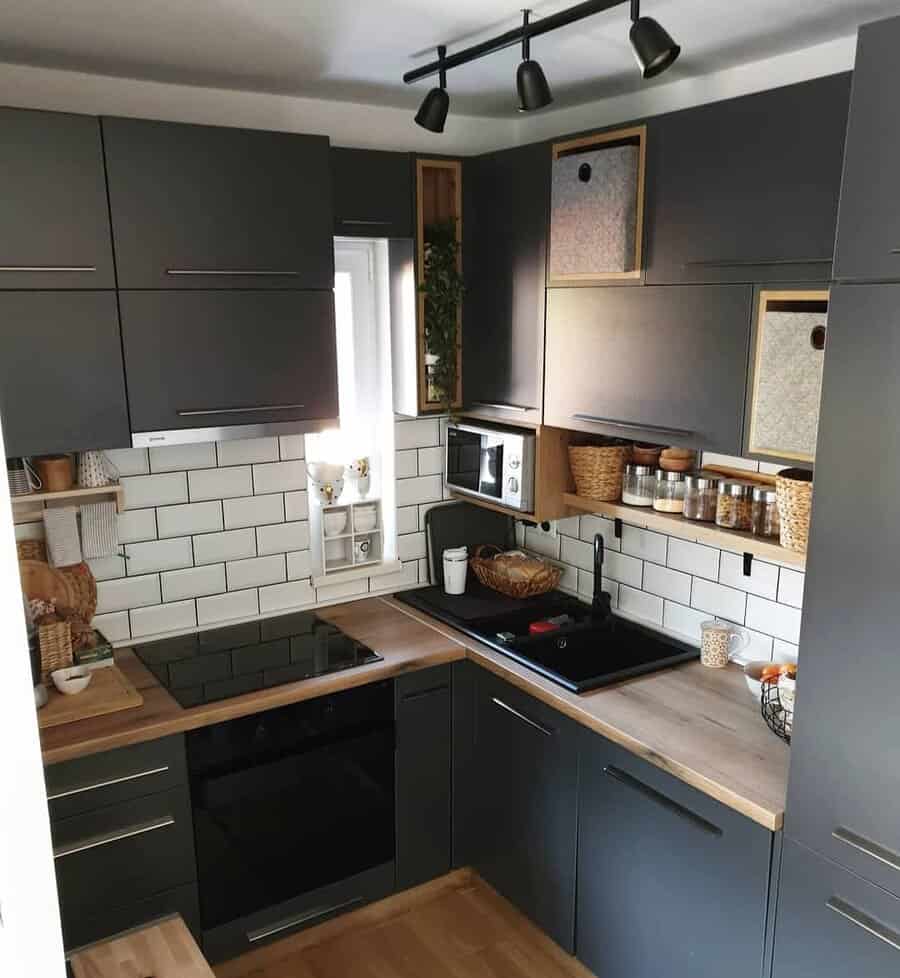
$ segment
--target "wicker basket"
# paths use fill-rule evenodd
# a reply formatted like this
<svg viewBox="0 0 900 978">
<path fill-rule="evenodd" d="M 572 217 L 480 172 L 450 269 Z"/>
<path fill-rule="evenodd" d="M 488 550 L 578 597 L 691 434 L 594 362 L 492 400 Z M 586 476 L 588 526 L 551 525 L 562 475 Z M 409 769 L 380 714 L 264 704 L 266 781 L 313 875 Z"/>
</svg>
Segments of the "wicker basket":
<svg viewBox="0 0 900 978">
<path fill-rule="evenodd" d="M 42 540 L 26 539 L 18 541 L 16 545 L 17 549 L 18 560 L 33 560 L 47 563 L 47 554 L 45 542 Z"/>
<path fill-rule="evenodd" d="M 577 495 L 598 501 L 613 502 L 621 498 L 624 468 L 631 456 L 632 446 L 627 444 L 599 446 L 570 446 L 568 450 L 571 471 L 575 482 Z"/>
<path fill-rule="evenodd" d="M 776 485 L 777 505 L 781 524 L 780 535 L 781 546 L 796 552 L 805 553 L 807 549 L 813 489 L 812 473 L 799 469 L 786 469 L 776 475 Z"/>
<path fill-rule="evenodd" d="M 561 578 L 562 570 L 545 561 L 525 555 L 504 555 L 499 547 L 491 544 L 477 547 L 469 563 L 478 580 L 484 585 L 511 598 L 523 599 L 548 593 L 557 587 Z"/>
<path fill-rule="evenodd" d="M 72 641 L 72 631 L 69 622 L 58 622 L 39 626 L 38 632 L 41 658 L 41 683 L 47 683 L 53 670 L 71 667 L 74 661 Z"/>
</svg>

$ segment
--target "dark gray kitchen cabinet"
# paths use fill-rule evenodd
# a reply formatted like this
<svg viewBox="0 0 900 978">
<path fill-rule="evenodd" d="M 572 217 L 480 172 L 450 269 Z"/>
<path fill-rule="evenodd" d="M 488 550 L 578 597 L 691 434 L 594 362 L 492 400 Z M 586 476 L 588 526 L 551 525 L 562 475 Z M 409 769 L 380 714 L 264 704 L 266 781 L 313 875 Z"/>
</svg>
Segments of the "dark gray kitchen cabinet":
<svg viewBox="0 0 900 978">
<path fill-rule="evenodd" d="M 106 117 L 102 121 L 119 288 L 128 289 L 192 289 L 215 288 L 332 289 L 334 282 L 329 144 L 326 137 Z"/>
<path fill-rule="evenodd" d="M 546 254 L 551 174 L 550 146 L 540 143 L 467 159 L 463 225 L 466 292 L 463 320 L 463 393 L 466 410 L 499 420 L 541 422 L 543 391 Z"/>
<path fill-rule="evenodd" d="M 115 287 L 112 248 L 100 126 L 95 117 L 6 108 L 0 109 L 0 176 L 5 190 L 0 195 L 0 289 L 111 289 Z"/>
<path fill-rule="evenodd" d="M 595 974 L 604 978 L 657 978 L 666 974 L 699 978 L 717 978 L 726 973 L 737 978 L 760 978 L 764 953 L 772 833 L 590 731 L 581 728 L 576 956 Z"/>
<path fill-rule="evenodd" d="M 823 281 L 830 280 L 850 86 L 849 74 L 840 74 L 657 117 L 648 146 L 646 283 L 671 284 L 694 282 Z"/>
<path fill-rule="evenodd" d="M 740 455 L 753 289 L 747 286 L 620 287 L 550 289 L 548 295 L 545 407 L 545 423 L 558 428 L 682 445 Z"/>
<path fill-rule="evenodd" d="M 476 811 L 480 826 L 475 866 L 482 876 L 570 954 L 574 948 L 578 773 L 576 723 L 490 673 L 481 670 L 478 676 L 475 753 L 477 768 L 477 792 Z"/>
<path fill-rule="evenodd" d="M 449 872 L 451 860 L 451 675 L 449 666 L 438 666 L 399 677 L 396 682 L 396 866 L 398 891 L 417 885 Z"/>
<path fill-rule="evenodd" d="M 477 790 L 477 774 L 475 760 L 476 703 L 479 668 L 469 661 L 454 662 L 451 668 L 452 690 L 452 820 L 452 865 L 454 869 L 474 865 L 480 824 L 476 816 Z"/>
<path fill-rule="evenodd" d="M 0 296 L 0 411 L 7 456 L 19 456 L 127 446 L 130 442 L 116 296 L 114 291 L 1 291 Z"/>
<path fill-rule="evenodd" d="M 373 238 L 413 238 L 413 180 L 412 159 L 409 153 L 333 147 L 330 154 L 334 202 L 334 235 Z"/>
<path fill-rule="evenodd" d="M 338 404 L 333 292 L 329 291 L 124 291 L 120 293 L 123 343 L 133 432 L 295 421 L 315 422 L 338 417 Z"/>
<path fill-rule="evenodd" d="M 897 691 L 900 687 L 900 657 L 897 653 L 897 603 L 893 583 L 900 574 L 900 554 L 892 544 L 900 518 L 900 479 L 894 466 L 884 464 L 900 447 L 896 405 L 897 377 L 900 372 L 900 285 L 843 285 L 832 288 L 816 466 L 814 499 L 800 643 L 800 670 L 786 814 L 786 835 L 884 888 L 900 896 L 900 820 L 897 815 L 900 781 L 897 748 L 900 737 Z M 864 470 L 879 473 L 874 480 L 860 480 L 853 475 Z"/>
<path fill-rule="evenodd" d="M 900 956 L 900 901 L 883 890 L 838 867 L 788 839 L 785 843 L 783 858 L 783 878 L 778 901 L 773 978 L 892 978 L 897 975 Z"/>
<path fill-rule="evenodd" d="M 892 95 L 896 81 L 892 68 L 900 38 L 900 17 L 864 26 L 860 29 L 855 63 L 838 226 L 838 236 L 835 261 L 835 278 L 842 280 L 900 280 L 900 202 L 897 191 L 897 176 L 900 171 L 900 134 L 896 125 L 896 109 Z"/>
</svg>

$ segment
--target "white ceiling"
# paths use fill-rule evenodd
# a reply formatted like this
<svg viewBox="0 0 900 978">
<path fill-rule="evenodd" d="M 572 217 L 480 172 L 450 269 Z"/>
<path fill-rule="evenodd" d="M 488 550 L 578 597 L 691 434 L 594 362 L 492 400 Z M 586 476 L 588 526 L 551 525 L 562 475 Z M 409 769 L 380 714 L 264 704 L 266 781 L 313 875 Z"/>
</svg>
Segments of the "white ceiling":
<svg viewBox="0 0 900 978">
<path fill-rule="evenodd" d="M 167 82 L 397 106 L 416 106 L 432 81 L 404 87 L 402 73 L 433 58 L 433 48 L 440 42 L 455 50 L 521 23 L 518 0 L 53 0 L 5 0 L 0 6 L 0 61 Z M 628 9 L 627 3 L 533 41 L 532 56 L 543 64 L 560 108 L 690 78 L 849 35 L 862 23 L 900 13 L 899 0 L 643 0 L 643 12 L 659 20 L 683 48 L 680 61 L 652 84 L 641 80 L 627 41 Z M 453 110 L 478 115 L 514 115 L 514 75 L 520 52 L 509 49 L 449 73 Z M 575 0 L 535 0 L 533 20 L 574 4 Z"/>
</svg>

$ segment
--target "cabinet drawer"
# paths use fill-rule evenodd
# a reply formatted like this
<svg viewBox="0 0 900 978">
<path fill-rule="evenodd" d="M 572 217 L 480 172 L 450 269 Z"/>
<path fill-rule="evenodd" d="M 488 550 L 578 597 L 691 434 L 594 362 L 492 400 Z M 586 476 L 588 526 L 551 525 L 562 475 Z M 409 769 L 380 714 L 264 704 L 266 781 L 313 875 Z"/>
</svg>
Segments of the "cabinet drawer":
<svg viewBox="0 0 900 978">
<path fill-rule="evenodd" d="M 900 901 L 873 885 L 823 859 L 796 843 L 787 840 L 784 850 L 776 927 L 773 978 L 887 978 L 900 974 Z"/>
<path fill-rule="evenodd" d="M 110 908 L 101 913 L 91 912 L 96 909 L 90 904 L 65 912 L 62 920 L 64 944 L 69 952 L 88 944 L 107 939 L 126 930 L 145 925 L 174 913 L 179 913 L 196 939 L 200 940 L 198 885 L 191 883 L 146 898 Z"/>
<path fill-rule="evenodd" d="M 186 783 L 186 767 L 183 736 L 177 735 L 53 765 L 46 769 L 45 777 L 51 820 L 66 818 L 140 797 L 165 791 Z"/>
<path fill-rule="evenodd" d="M 84 914 L 86 908 L 100 914 L 129 900 L 137 900 L 195 880 L 196 874 L 188 788 L 180 787 L 167 792 L 136 799 L 93 812 L 56 821 L 51 825 L 57 883 L 63 916 Z"/>
</svg>

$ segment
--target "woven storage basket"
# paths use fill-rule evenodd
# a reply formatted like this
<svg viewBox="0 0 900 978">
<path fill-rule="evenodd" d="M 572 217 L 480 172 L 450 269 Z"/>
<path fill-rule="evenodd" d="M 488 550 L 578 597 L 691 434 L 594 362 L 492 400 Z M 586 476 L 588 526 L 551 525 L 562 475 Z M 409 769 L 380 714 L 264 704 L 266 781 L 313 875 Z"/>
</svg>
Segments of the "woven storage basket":
<svg viewBox="0 0 900 978">
<path fill-rule="evenodd" d="M 606 502 L 614 502 L 621 498 L 624 467 L 631 457 L 632 445 L 608 445 L 606 446 L 570 446 L 568 450 L 571 471 L 575 482 L 577 495 L 588 498 Z"/>
<path fill-rule="evenodd" d="M 32 560 L 47 563 L 47 554 L 45 542 L 42 540 L 27 539 L 18 541 L 16 545 L 18 560 Z"/>
<path fill-rule="evenodd" d="M 478 580 L 484 585 L 511 598 L 522 599 L 545 594 L 557 587 L 561 578 L 562 570 L 545 561 L 527 556 L 504 555 L 499 547 L 491 544 L 477 547 L 469 563 Z"/>
<path fill-rule="evenodd" d="M 69 622 L 59 622 L 39 626 L 38 632 L 41 658 L 41 682 L 47 683 L 52 672 L 58 669 L 67 668 L 73 665 L 72 631 Z"/>
<path fill-rule="evenodd" d="M 781 546 L 796 552 L 805 553 L 807 549 L 813 489 L 812 473 L 799 469 L 786 469 L 776 475 L 776 487 L 777 505 L 781 524 L 780 535 Z"/>
</svg>

